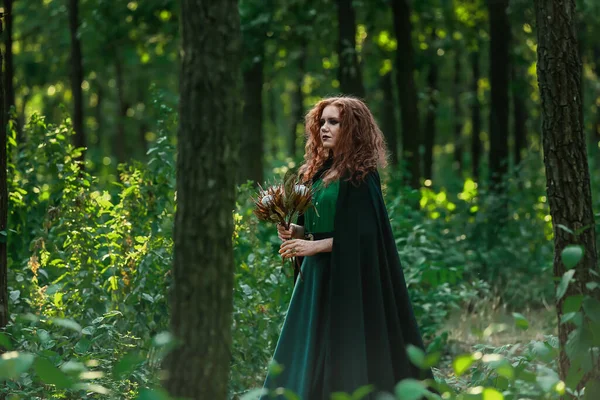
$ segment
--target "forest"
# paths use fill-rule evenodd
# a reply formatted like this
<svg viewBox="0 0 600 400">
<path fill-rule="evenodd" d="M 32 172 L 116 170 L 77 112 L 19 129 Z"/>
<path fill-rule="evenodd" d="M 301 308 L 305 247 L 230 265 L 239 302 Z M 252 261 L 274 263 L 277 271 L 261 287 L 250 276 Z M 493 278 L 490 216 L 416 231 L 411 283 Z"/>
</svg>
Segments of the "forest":
<svg viewBox="0 0 600 400">
<path fill-rule="evenodd" d="M 407 349 L 412 364 L 433 370 L 437 395 L 420 380 L 406 379 L 377 400 L 455 399 L 459 400 L 600 399 L 600 271 L 598 262 L 600 209 L 600 1 L 587 0 L 2 0 L 0 106 L 0 399 L 217 399 L 250 400 L 268 394 L 262 388 L 267 372 L 283 368 L 271 361 L 294 288 L 293 267 L 281 261 L 276 226 L 258 221 L 253 211 L 257 185 L 280 180 L 303 163 L 306 113 L 323 97 L 345 95 L 365 100 L 383 132 L 389 153 L 389 166 L 381 172 L 384 196 L 404 274 L 426 350 Z M 366 386 L 352 393 L 334 393 L 332 400 L 372 399 Z M 277 398 L 304 400 L 291 391 L 280 389 Z"/>
</svg>

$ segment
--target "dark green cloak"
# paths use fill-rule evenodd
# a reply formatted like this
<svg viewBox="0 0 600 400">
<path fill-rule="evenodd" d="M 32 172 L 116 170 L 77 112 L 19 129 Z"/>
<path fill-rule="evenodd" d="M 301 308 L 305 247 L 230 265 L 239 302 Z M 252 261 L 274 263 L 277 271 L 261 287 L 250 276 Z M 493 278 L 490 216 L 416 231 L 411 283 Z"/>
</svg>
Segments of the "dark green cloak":
<svg viewBox="0 0 600 400">
<path fill-rule="evenodd" d="M 423 343 L 412 307 L 382 194 L 379 174 L 375 171 L 368 174 L 363 182 L 357 184 L 344 180 L 340 181 L 334 222 L 333 247 L 329 264 L 324 273 L 323 301 L 319 304 L 323 316 L 321 320 L 323 346 L 318 347 L 323 354 L 316 355 L 315 372 L 310 375 L 318 377 L 319 382 L 311 384 L 319 393 L 312 392 L 309 400 L 326 400 L 334 392 L 352 393 L 361 386 L 373 385 L 377 391 L 393 392 L 396 384 L 402 379 L 409 378 L 423 379 L 432 377 L 431 371 L 421 371 L 408 360 L 406 346 L 411 344 L 423 349 Z M 303 217 L 297 222 L 303 226 Z"/>
</svg>

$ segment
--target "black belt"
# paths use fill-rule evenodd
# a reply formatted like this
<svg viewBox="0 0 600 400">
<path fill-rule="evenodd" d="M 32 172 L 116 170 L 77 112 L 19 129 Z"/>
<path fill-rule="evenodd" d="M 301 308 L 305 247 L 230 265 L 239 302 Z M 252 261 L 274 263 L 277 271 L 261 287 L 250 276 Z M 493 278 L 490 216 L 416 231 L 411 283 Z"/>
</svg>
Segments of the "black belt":
<svg viewBox="0 0 600 400">
<path fill-rule="evenodd" d="M 316 233 L 305 233 L 304 238 L 306 240 L 314 241 L 315 240 L 320 240 L 334 237 L 333 232 L 318 232 Z"/>
</svg>

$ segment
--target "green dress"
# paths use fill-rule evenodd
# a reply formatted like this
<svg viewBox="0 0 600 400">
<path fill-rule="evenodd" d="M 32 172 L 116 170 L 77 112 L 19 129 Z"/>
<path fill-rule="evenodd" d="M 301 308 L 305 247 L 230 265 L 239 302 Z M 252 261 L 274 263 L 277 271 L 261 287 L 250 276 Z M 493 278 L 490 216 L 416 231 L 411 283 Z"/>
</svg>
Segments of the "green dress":
<svg viewBox="0 0 600 400">
<path fill-rule="evenodd" d="M 284 387 L 293 391 L 303 399 L 313 399 L 312 393 L 320 392 L 319 386 L 322 382 L 325 349 L 324 332 L 326 328 L 324 314 L 325 308 L 321 306 L 325 300 L 326 288 L 325 276 L 330 263 L 331 253 L 319 253 L 313 256 L 305 257 L 301 267 L 303 277 L 296 282 L 289 307 L 273 359 L 284 368 L 280 375 L 267 377 L 264 388 Z M 334 231 L 334 221 L 339 185 L 338 180 L 326 185 L 319 179 L 313 185 L 315 192 L 313 201 L 316 211 L 311 208 L 304 214 L 305 233 L 326 233 Z"/>
<path fill-rule="evenodd" d="M 424 350 L 419 328 L 415 317 L 381 189 L 380 177 L 377 171 L 372 171 L 359 183 L 344 179 L 326 186 L 316 178 L 313 184 L 316 192 L 314 201 L 318 214 L 309 210 L 299 223 L 309 232 L 334 232 L 332 253 L 321 253 L 304 259 L 301 267 L 303 279 L 297 279 L 288 311 L 273 359 L 284 368 L 281 373 L 268 375 L 264 387 L 270 389 L 283 387 L 297 394 L 303 400 L 329 400 L 334 392 L 352 393 L 368 384 L 375 390 L 362 400 L 374 400 L 380 392 L 393 392 L 397 382 L 408 378 L 428 380 L 428 386 L 434 381 L 430 368 L 422 371 L 410 361 L 407 355 L 407 346 L 412 345 Z"/>
</svg>

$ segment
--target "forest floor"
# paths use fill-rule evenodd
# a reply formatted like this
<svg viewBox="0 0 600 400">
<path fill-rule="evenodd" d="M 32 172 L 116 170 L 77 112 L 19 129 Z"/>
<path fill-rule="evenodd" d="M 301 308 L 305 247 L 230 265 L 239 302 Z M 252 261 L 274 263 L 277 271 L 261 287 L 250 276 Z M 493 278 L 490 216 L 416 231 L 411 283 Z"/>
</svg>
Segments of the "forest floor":
<svg viewBox="0 0 600 400">
<path fill-rule="evenodd" d="M 451 361 L 458 355 L 475 352 L 482 345 L 496 348 L 509 345 L 526 344 L 533 340 L 544 340 L 546 335 L 557 335 L 556 314 L 554 308 L 544 308 L 519 312 L 528 322 L 527 329 L 518 328 L 512 312 L 502 308 L 493 309 L 490 305 L 482 305 L 473 312 L 469 313 L 465 310 L 460 310 L 451 315 L 440 332 L 448 332 L 448 343 L 444 354 L 438 368 L 434 369 L 435 377 L 446 379 L 446 382 L 457 389 L 464 389 L 469 379 L 467 375 L 459 377 L 455 376 Z"/>
</svg>

